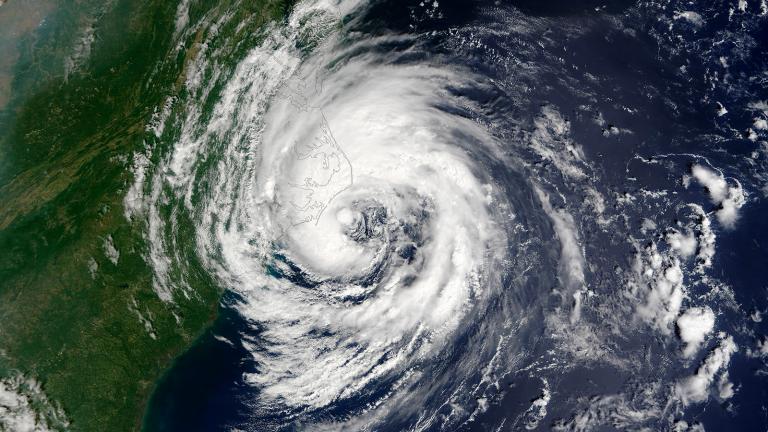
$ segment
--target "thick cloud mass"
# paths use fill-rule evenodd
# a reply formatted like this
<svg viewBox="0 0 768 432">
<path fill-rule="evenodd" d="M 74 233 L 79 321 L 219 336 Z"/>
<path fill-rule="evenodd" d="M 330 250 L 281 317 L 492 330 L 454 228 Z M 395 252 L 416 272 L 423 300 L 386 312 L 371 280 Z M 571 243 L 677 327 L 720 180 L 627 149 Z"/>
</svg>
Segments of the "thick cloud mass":
<svg viewBox="0 0 768 432">
<path fill-rule="evenodd" d="M 134 156 L 134 182 L 126 198 L 126 216 L 144 223 L 157 294 L 171 306 L 179 296 L 193 296 L 187 277 L 201 271 L 236 299 L 231 306 L 245 323 L 236 343 L 247 352 L 242 375 L 249 425 L 263 429 L 400 430 L 458 430 L 472 424 L 497 424 L 500 419 L 528 429 L 551 426 L 564 430 L 586 430 L 607 424 L 627 428 L 672 428 L 672 415 L 714 397 L 727 401 L 737 392 L 728 375 L 729 360 L 739 350 L 720 317 L 724 309 L 734 310 L 732 290 L 712 274 L 717 229 L 734 229 L 747 195 L 741 183 L 722 174 L 704 158 L 692 154 L 629 155 L 601 166 L 603 154 L 579 140 L 575 125 L 597 127 L 598 139 L 615 140 L 637 133 L 608 123 L 594 101 L 605 91 L 597 78 L 563 73 L 561 46 L 549 38 L 556 23 L 577 40 L 602 24 L 627 38 L 617 21 L 584 18 L 578 27 L 556 18 L 529 17 L 509 7 L 483 12 L 499 22 L 422 31 L 417 24 L 444 18 L 437 2 L 412 11 L 410 32 L 400 31 L 397 22 L 371 31 L 369 4 L 299 2 L 286 21 L 272 24 L 230 69 L 220 67 L 231 51 L 215 49 L 198 58 L 186 75 L 187 99 L 149 129 L 160 144 Z M 564 110 L 553 86 L 561 85 L 581 103 Z M 598 391 L 584 384 L 581 373 L 595 378 Z M 697 14 L 676 17 L 697 26 Z M 644 178 L 652 168 L 665 174 Z"/>
</svg>

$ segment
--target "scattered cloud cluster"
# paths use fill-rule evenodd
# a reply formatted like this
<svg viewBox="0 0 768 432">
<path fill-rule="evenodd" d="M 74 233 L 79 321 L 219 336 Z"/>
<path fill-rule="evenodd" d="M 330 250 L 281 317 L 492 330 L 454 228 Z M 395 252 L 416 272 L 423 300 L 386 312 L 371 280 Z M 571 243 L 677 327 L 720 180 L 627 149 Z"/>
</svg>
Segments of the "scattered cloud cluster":
<svg viewBox="0 0 768 432">
<path fill-rule="evenodd" d="M 658 403 L 661 387 L 657 384 L 653 384 L 638 394 L 628 395 L 620 394 L 597 396 L 593 397 L 588 400 L 584 409 L 576 413 L 569 420 L 560 420 L 553 425 L 552 430 L 567 432 L 586 432 L 604 429 L 600 426 L 608 426 L 612 429 L 621 430 L 651 430 L 637 427 L 645 423 L 651 424 L 661 416 L 662 410 Z"/>
<path fill-rule="evenodd" d="M 692 166 L 691 174 L 697 181 L 708 190 L 709 195 L 711 202 L 719 207 L 716 214 L 718 220 L 725 228 L 733 228 L 739 217 L 738 211 L 743 206 L 746 201 L 746 196 L 740 184 L 729 185 L 723 175 L 699 164 Z"/>
<path fill-rule="evenodd" d="M 19 374 L 0 379 L 0 431 L 27 432 L 44 432 L 64 430 L 69 424 L 61 408 L 51 403 L 43 392 L 39 383 L 33 379 L 26 378 Z"/>
<path fill-rule="evenodd" d="M 117 265 L 119 260 L 120 255 L 119 251 L 115 247 L 113 239 L 111 235 L 109 235 L 105 238 L 103 248 L 104 246 L 104 252 L 107 258 L 115 265 Z"/>
<path fill-rule="evenodd" d="M 548 382 L 544 379 L 544 387 L 541 395 L 532 402 L 531 405 L 524 415 L 526 419 L 525 426 L 526 430 L 532 430 L 537 428 L 542 420 L 547 416 L 547 407 L 551 399 L 551 394 Z"/>
<path fill-rule="evenodd" d="M 768 337 L 764 337 L 762 341 L 758 343 L 758 349 L 761 355 L 764 356 L 768 356 Z"/>
<path fill-rule="evenodd" d="M 685 345 L 683 352 L 684 357 L 691 357 L 696 353 L 708 334 L 714 329 L 715 317 L 713 311 L 708 307 L 695 307 L 687 310 L 679 316 L 676 322 L 680 339 Z"/>
<path fill-rule="evenodd" d="M 670 248 L 675 251 L 680 255 L 685 258 L 691 257 L 696 253 L 698 245 L 695 234 L 689 230 L 685 233 L 682 233 L 676 230 L 667 233 L 666 240 Z"/>
<path fill-rule="evenodd" d="M 675 389 L 675 393 L 679 400 L 685 405 L 703 402 L 709 398 L 710 393 L 710 389 L 718 373 L 724 371 L 718 383 L 718 395 L 725 400 L 733 394 L 732 385 L 727 376 L 727 368 L 730 362 L 731 356 L 737 351 L 737 347 L 730 335 L 723 338 L 718 346 L 712 350 L 702 363 L 694 374 L 677 382 Z"/>
<path fill-rule="evenodd" d="M 704 23 L 704 19 L 699 13 L 692 11 L 683 11 L 679 12 L 675 12 L 674 19 L 679 20 L 681 19 L 690 23 L 697 27 L 701 27 Z"/>
<path fill-rule="evenodd" d="M 701 275 L 707 268 L 711 267 L 713 258 L 715 254 L 715 250 L 716 236 L 712 230 L 710 218 L 701 206 L 697 204 L 688 204 L 694 213 L 693 217 L 696 221 L 697 243 L 698 247 L 696 257 L 696 266 L 695 271 Z"/>
<path fill-rule="evenodd" d="M 637 306 L 636 314 L 644 321 L 652 325 L 664 334 L 671 334 L 671 325 L 679 314 L 684 297 L 683 272 L 680 265 L 680 261 L 675 257 L 660 253 L 655 243 L 651 243 L 635 255 L 633 266 L 635 278 L 629 281 L 630 289 L 637 294 L 645 298 L 644 302 Z"/>
<path fill-rule="evenodd" d="M 531 147 L 541 158 L 552 162 L 558 170 L 570 178 L 578 180 L 586 178 L 587 174 L 578 165 L 583 163 L 584 155 L 582 148 L 570 139 L 570 123 L 555 109 L 549 106 L 542 107 L 541 115 L 534 120 L 535 129 L 530 140 Z"/>
<path fill-rule="evenodd" d="M 570 316 L 571 324 L 578 322 L 581 314 L 581 305 L 586 288 L 584 271 L 585 261 L 577 235 L 577 231 L 572 215 L 561 209 L 555 209 L 550 202 L 549 197 L 537 187 L 536 192 L 545 212 L 551 220 L 556 234 L 561 244 L 560 266 L 559 270 L 560 276 L 573 299 L 572 307 Z"/>
<path fill-rule="evenodd" d="M 747 351 L 747 356 L 754 358 L 758 358 L 762 357 L 764 358 L 768 357 L 768 336 L 763 336 L 762 339 L 758 340 L 756 344 L 756 349 L 748 348 Z"/>
</svg>

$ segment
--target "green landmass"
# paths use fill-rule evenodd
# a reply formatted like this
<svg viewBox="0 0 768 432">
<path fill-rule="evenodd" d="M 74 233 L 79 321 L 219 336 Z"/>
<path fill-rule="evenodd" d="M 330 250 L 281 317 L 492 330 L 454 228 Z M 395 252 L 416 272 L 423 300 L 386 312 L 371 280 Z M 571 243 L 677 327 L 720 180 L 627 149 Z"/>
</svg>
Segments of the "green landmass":
<svg viewBox="0 0 768 432">
<path fill-rule="evenodd" d="M 139 224 L 124 217 L 123 198 L 133 179 L 130 168 L 133 152 L 142 148 L 148 136 L 147 125 L 155 111 L 170 95 L 183 94 L 184 75 L 209 27 L 203 25 L 183 41 L 183 48 L 177 52 L 174 36 L 177 3 L 160 0 L 137 2 L 128 0 L 66 2 L 11 0 L 0 8 L 0 52 L 10 54 L 0 62 L 0 378 L 16 371 L 39 381 L 47 397 L 60 405 L 69 420 L 69 429 L 77 431 L 131 431 L 140 429 L 144 409 L 155 383 L 176 357 L 215 319 L 220 290 L 203 271 L 185 276 L 193 296 L 176 296 L 173 303 L 162 302 L 153 289 L 153 273 L 144 258 L 148 249 Z M 190 23 L 226 10 L 235 10 L 255 29 L 267 21 L 284 17 L 288 7 L 284 2 L 267 0 L 244 3 L 234 1 L 194 2 L 190 8 Z M 1 26 L 5 19 L 21 30 L 12 38 Z M 31 10 L 44 15 L 44 26 L 28 16 Z M 120 253 L 116 263 L 109 257 L 109 243 Z M 194 263 L 197 258 L 191 253 L 182 258 Z M 233 61 L 241 55 L 233 48 Z"/>
</svg>

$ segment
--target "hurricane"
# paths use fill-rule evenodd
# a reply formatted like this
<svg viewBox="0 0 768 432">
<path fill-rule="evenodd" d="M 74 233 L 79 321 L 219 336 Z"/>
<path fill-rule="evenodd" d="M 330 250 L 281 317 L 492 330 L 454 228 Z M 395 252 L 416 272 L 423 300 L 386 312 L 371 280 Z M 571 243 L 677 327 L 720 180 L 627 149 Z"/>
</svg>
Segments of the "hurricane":
<svg viewBox="0 0 768 432">
<path fill-rule="evenodd" d="M 382 2 L 307 0 L 296 3 L 285 18 L 246 36 L 248 19 L 229 11 L 196 16 L 183 1 L 177 13 L 176 40 L 196 39 L 199 53 L 185 69 L 183 90 L 155 109 L 143 148 L 133 155 L 125 199 L 125 217 L 142 228 L 156 295 L 171 308 L 179 298 L 194 298 L 193 280 L 204 278 L 227 292 L 221 306 L 234 312 L 240 323 L 236 337 L 218 337 L 248 354 L 239 362 L 238 420 L 225 422 L 235 430 L 491 430 L 552 428 L 558 430 L 696 428 L 689 411 L 707 400 L 727 401 L 735 392 L 727 368 L 746 332 L 733 317 L 742 313 L 731 287 L 712 270 L 717 234 L 739 227 L 741 209 L 759 190 L 759 177 L 735 177 L 734 164 L 725 166 L 703 151 L 642 151 L 619 140 L 650 140 L 674 129 L 674 124 L 651 124 L 610 90 L 614 84 L 571 59 L 564 38 L 593 44 L 594 30 L 608 28 L 608 39 L 632 36 L 622 15 L 587 15 L 575 20 L 532 14 L 508 5 L 473 6 L 471 17 L 434 0 L 398 12 Z M 637 20 L 656 10 L 646 4 L 622 13 Z M 633 92 L 661 97 L 662 90 L 640 85 Z M 640 118 L 621 124 L 600 104 L 609 101 L 615 118 Z M 582 124 L 590 124 L 595 136 L 578 135 Z"/>
</svg>

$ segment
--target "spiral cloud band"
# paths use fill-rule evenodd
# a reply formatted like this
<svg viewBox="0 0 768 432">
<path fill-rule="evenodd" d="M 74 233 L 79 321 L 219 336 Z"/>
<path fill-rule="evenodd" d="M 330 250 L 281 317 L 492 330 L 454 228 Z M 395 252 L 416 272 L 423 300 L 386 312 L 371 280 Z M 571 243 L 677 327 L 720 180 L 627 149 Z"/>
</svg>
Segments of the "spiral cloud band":
<svg viewBox="0 0 768 432">
<path fill-rule="evenodd" d="M 526 377 L 535 389 L 516 424 L 533 430 L 548 413 L 552 385 L 577 367 L 603 367 L 619 374 L 642 367 L 642 360 L 616 354 L 620 349 L 642 351 L 632 336 L 642 331 L 675 343 L 675 325 L 686 342 L 680 362 L 692 357 L 713 337 L 728 343 L 727 357 L 714 350 L 705 370 L 675 383 L 675 365 L 647 372 L 640 389 L 625 387 L 606 397 L 564 402 L 559 428 L 578 431 L 579 421 L 640 426 L 664 420 L 663 405 L 680 409 L 693 400 L 707 400 L 708 389 L 736 349 L 724 333 L 713 335 L 718 321 L 710 308 L 697 305 L 687 286 L 705 277 L 714 246 L 709 215 L 694 204 L 677 208 L 686 221 L 660 236 L 641 236 L 658 228 L 654 222 L 632 227 L 618 212 L 631 210 L 637 198 L 610 191 L 571 132 L 568 117 L 531 88 L 547 86 L 554 70 L 505 59 L 496 73 L 486 72 L 471 59 L 475 49 L 486 49 L 482 35 L 499 29 L 453 29 L 404 35 L 396 31 L 365 33 L 366 4 L 307 1 L 298 3 L 285 22 L 270 24 L 232 69 L 221 66 L 231 47 L 217 45 L 217 30 L 233 19 L 228 14 L 197 25 L 214 29 L 187 73 L 184 96 L 158 108 L 146 150 L 134 156 L 134 181 L 126 198 L 127 217 L 145 225 L 156 293 L 172 308 L 176 299 L 195 297 L 190 285 L 196 262 L 210 280 L 235 297 L 232 306 L 246 323 L 238 343 L 248 351 L 251 365 L 242 381 L 254 390 L 246 405 L 263 428 L 280 430 L 287 425 L 312 429 L 373 430 L 382 423 L 404 430 L 456 430 L 492 414 L 491 406 L 514 394 L 509 381 Z M 535 53 L 535 42 L 549 23 L 512 14 L 508 51 Z M 586 244 L 586 237 L 603 239 L 632 259 L 617 260 Z M 728 189 L 728 182 L 697 159 L 696 172 Z M 611 240 L 612 231 L 627 232 L 627 244 Z M 741 186 L 732 188 L 735 203 L 744 204 Z M 151 143 L 173 142 L 168 150 Z"/>
</svg>

